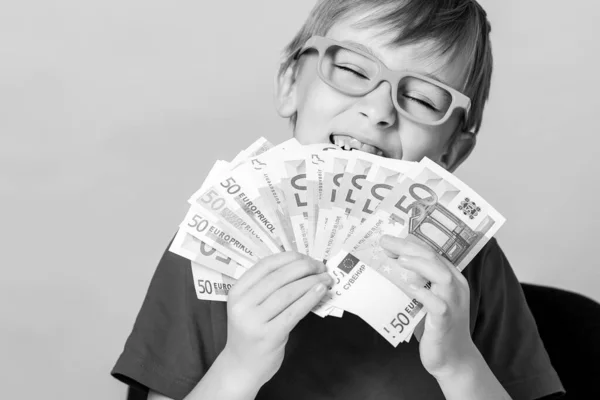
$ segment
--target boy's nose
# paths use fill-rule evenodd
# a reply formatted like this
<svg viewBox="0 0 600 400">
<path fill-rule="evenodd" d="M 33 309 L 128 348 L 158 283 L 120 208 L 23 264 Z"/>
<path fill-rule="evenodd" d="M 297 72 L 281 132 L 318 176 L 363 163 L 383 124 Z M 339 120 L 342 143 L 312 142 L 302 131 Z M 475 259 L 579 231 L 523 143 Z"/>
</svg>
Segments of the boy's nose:
<svg viewBox="0 0 600 400">
<path fill-rule="evenodd" d="M 358 110 L 361 114 L 368 118 L 371 124 L 381 128 L 386 128 L 393 125 L 396 121 L 397 116 L 397 112 L 393 103 L 391 95 L 391 85 L 387 82 L 383 82 L 372 91 L 363 96 L 357 104 Z"/>
</svg>

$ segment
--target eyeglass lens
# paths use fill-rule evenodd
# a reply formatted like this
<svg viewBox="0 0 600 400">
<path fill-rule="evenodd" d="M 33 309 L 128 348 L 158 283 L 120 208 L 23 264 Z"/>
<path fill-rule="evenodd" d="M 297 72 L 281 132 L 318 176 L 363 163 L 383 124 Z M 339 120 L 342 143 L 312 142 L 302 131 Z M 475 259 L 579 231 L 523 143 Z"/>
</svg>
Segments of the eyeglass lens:
<svg viewBox="0 0 600 400">
<path fill-rule="evenodd" d="M 379 71 L 379 66 L 377 62 L 350 49 L 335 45 L 327 47 L 320 66 L 322 75 L 332 86 L 343 92 L 353 95 L 363 95 L 372 90 L 375 83 L 375 79 Z M 419 119 L 434 123 L 444 118 L 449 109 L 452 102 L 452 95 L 442 87 L 414 76 L 407 75 L 398 82 L 398 87 L 396 98 L 399 107 L 407 113 Z"/>
</svg>

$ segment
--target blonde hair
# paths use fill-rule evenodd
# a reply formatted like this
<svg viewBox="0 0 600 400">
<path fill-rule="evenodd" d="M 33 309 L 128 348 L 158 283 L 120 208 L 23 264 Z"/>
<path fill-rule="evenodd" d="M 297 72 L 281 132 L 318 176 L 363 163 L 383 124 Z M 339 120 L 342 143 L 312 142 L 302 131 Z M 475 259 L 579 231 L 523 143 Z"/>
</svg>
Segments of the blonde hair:
<svg viewBox="0 0 600 400">
<path fill-rule="evenodd" d="M 466 123 L 466 129 L 474 133 L 478 132 L 481 125 L 484 106 L 489 96 L 493 64 L 490 37 L 491 27 L 485 11 L 475 0 L 319 0 L 310 13 L 302 28 L 285 48 L 282 55 L 283 61 L 278 72 L 280 76 L 296 62 L 295 58 L 306 41 L 313 35 L 324 36 L 335 23 L 346 17 L 363 12 L 375 11 L 355 25 L 358 28 L 379 27 L 381 35 L 390 35 L 392 39 L 388 46 L 398 46 L 427 40 L 437 44 L 432 51 L 441 55 L 450 54 L 450 62 L 460 55 L 466 55 L 468 62 L 468 73 L 462 92 L 471 98 L 472 105 L 469 117 Z M 297 117 L 295 113 L 290 119 L 290 124 L 295 125 Z"/>
</svg>

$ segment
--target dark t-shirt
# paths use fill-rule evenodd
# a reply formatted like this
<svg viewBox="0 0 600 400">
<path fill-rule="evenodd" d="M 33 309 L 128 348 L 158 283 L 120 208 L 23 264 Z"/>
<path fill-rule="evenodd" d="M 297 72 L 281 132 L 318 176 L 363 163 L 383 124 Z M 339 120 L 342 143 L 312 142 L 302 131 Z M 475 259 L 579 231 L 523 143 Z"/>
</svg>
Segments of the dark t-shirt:
<svg viewBox="0 0 600 400">
<path fill-rule="evenodd" d="M 290 334 L 282 367 L 274 377 L 261 388 L 256 400 L 276 399 L 327 399 L 362 400 L 445 399 L 438 385 L 421 365 L 416 338 L 393 347 L 364 321 L 346 311 L 343 318 L 328 317 L 323 319 L 310 312 Z M 113 376 L 128 384 L 141 385 L 175 399 L 184 398 L 204 375 L 226 344 L 226 303 L 197 300 L 189 261 L 166 251 L 158 266 L 132 331 L 112 372 Z M 526 303 L 521 287 L 496 240 L 492 239 L 463 271 L 470 284 L 471 298 L 470 326 L 474 342 L 495 375 L 513 399 L 536 399 L 553 393 L 562 392 L 563 388 L 543 346 L 534 320 Z"/>
</svg>

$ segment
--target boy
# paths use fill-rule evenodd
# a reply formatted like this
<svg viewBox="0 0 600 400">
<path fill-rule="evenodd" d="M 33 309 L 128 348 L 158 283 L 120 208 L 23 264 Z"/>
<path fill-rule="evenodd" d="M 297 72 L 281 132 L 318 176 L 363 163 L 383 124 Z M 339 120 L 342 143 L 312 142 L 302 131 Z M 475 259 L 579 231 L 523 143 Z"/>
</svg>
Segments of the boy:
<svg viewBox="0 0 600 400">
<path fill-rule="evenodd" d="M 127 383 L 150 387 L 149 398 L 230 399 L 534 399 L 563 392 L 562 386 L 547 356 L 517 279 L 494 238 L 461 274 L 425 246 L 384 235 L 380 244 L 398 264 L 432 282 L 431 291 L 410 287 L 403 288 L 423 304 L 428 313 L 414 340 L 393 348 L 368 325 L 347 312 L 342 319 L 321 319 L 310 312 L 333 282 L 322 264 L 295 253 L 281 253 L 261 260 L 241 278 L 230 292 L 227 304 L 196 300 L 188 261 L 165 251 L 124 351 L 112 374 Z M 303 144 L 344 141 L 357 150 L 415 162 L 426 156 L 453 172 L 472 151 L 489 90 L 492 66 L 488 24 L 485 13 L 473 0 L 370 0 L 322 0 L 315 6 L 304 26 L 289 45 L 275 84 L 278 114 L 291 120 L 295 137 Z M 471 99 L 471 108 L 465 107 L 465 96 Z"/>
</svg>

